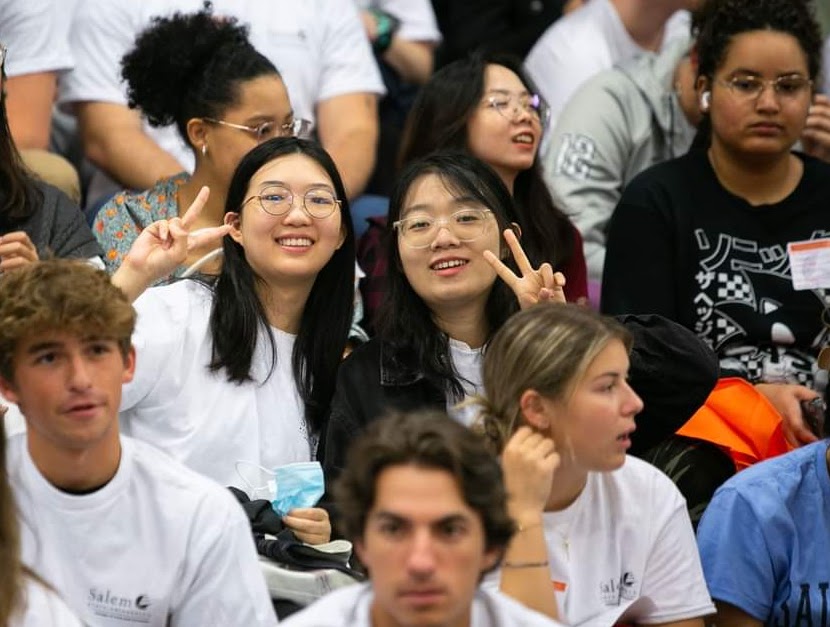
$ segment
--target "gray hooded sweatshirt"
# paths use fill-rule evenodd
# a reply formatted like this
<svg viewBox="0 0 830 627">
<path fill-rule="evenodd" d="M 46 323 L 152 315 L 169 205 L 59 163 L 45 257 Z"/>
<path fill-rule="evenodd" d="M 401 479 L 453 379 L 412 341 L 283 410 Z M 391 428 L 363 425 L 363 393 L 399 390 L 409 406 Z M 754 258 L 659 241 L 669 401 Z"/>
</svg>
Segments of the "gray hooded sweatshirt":
<svg viewBox="0 0 830 627">
<path fill-rule="evenodd" d="M 688 37 L 674 40 L 660 55 L 645 54 L 599 74 L 583 85 L 569 102 L 559 118 L 543 161 L 544 176 L 555 201 L 570 217 L 583 236 L 589 280 L 597 283 L 601 280 L 605 255 L 607 225 L 626 185 L 639 173 L 652 165 L 685 154 L 696 132 L 681 110 L 674 88 L 674 77 L 676 68 L 691 46 Z"/>
</svg>

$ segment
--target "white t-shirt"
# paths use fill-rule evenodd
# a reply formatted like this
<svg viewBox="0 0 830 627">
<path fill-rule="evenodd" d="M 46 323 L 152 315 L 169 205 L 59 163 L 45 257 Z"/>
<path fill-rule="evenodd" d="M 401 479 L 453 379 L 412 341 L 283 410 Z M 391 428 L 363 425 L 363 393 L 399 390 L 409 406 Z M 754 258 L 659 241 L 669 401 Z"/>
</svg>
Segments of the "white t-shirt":
<svg viewBox="0 0 830 627">
<path fill-rule="evenodd" d="M 483 358 L 483 348 L 470 348 L 465 342 L 449 338 L 450 359 L 456 372 L 459 376 L 465 397 L 462 401 L 476 395 L 484 395 L 483 374 L 482 370 Z M 478 408 L 472 405 L 457 407 L 455 402 L 448 398 L 447 403 L 447 412 L 452 418 L 468 427 L 472 425 L 478 413 Z"/>
<path fill-rule="evenodd" d="M 403 40 L 436 43 L 441 41 L 441 34 L 438 28 L 436 17 L 431 4 L 429 0 L 354 0 L 357 7 L 362 10 L 371 9 L 377 9 L 390 14 L 400 20 L 400 25 L 397 33 Z"/>
<path fill-rule="evenodd" d="M 273 625 L 277 622 L 259 566 L 248 520 L 231 493 L 191 471 L 146 444 L 121 437 L 122 453 L 118 470 L 109 483 L 91 494 L 74 495 L 58 490 L 39 473 L 29 454 L 25 435 L 17 435 L 8 442 L 7 470 L 20 514 L 23 562 L 53 585 L 70 607 L 88 624 L 102 627 L 218 625 Z"/>
<path fill-rule="evenodd" d="M 312 460 L 315 444 L 309 435 L 304 417 L 304 407 L 293 377 L 291 359 L 295 336 L 270 328 L 277 348 L 277 365 L 269 378 L 270 352 L 265 332 L 261 331 L 252 366 L 253 381 L 240 384 L 229 382 L 224 371 L 212 372 L 208 369 L 212 350 L 209 321 L 213 292 L 206 286 L 194 280 L 183 280 L 173 284 L 149 289 L 135 302 L 138 318 L 133 340 L 137 355 L 136 372 L 132 382 L 124 386 L 121 407 L 122 433 L 155 445 L 190 468 L 224 485 L 247 489 L 236 469 L 236 462 L 247 462 L 270 469 L 285 464 Z"/>
<path fill-rule="evenodd" d="M 578 10 L 564 16 L 547 29 L 531 50 L 525 60 L 525 68 L 551 109 L 550 129 L 554 127 L 559 114 L 580 85 L 600 71 L 611 68 L 614 64 L 645 52 L 630 36 L 610 0 L 592 0 Z M 666 24 L 663 45 L 677 36 L 689 36 L 689 13 L 679 10 Z"/>
<path fill-rule="evenodd" d="M 705 584 L 694 535 L 683 497 L 669 478 L 652 466 L 636 458 L 628 457 L 621 469 L 606 473 L 589 472 L 587 484 L 577 500 L 564 510 L 543 515 L 551 578 L 561 619 L 570 626 L 611 626 L 618 622 L 648 624 L 678 621 L 708 615 L 715 611 Z M 487 577 L 486 586 L 498 586 L 500 574 Z"/>
<path fill-rule="evenodd" d="M 372 584 L 366 583 L 345 587 L 328 594 L 302 611 L 291 616 L 281 623 L 287 627 L 372 627 L 370 611 L 373 600 Z M 497 591 L 484 590 L 479 587 L 473 599 L 470 625 L 476 627 L 553 627 L 560 624 L 542 615 L 533 611 Z"/>
<path fill-rule="evenodd" d="M 55 591 L 49 589 L 31 577 L 27 577 L 24 590 L 25 596 L 21 608 L 12 616 L 8 627 L 82 627 L 82 623 Z"/>
<path fill-rule="evenodd" d="M 384 94 L 383 83 L 354 4 L 340 0 L 213 0 L 214 14 L 232 15 L 249 28 L 249 36 L 253 45 L 276 66 L 284 80 L 296 117 L 314 120 L 316 103 L 339 95 L 365 92 Z M 203 0 L 85 0 L 78 5 L 70 34 L 70 42 L 77 66 L 61 80 L 59 100 L 62 104 L 80 101 L 96 101 L 127 104 L 126 86 L 121 79 L 120 63 L 124 54 L 131 50 L 137 35 L 151 24 L 151 18 L 179 12 L 195 12 L 202 8 Z M 174 125 L 158 129 L 145 124 L 147 134 L 191 171 L 194 164 L 192 151 L 179 136 Z"/>
<path fill-rule="evenodd" d="M 63 7 L 53 0 L 0 0 L 0 41 L 7 49 L 7 57 L 5 63 L 5 70 L 8 78 L 27 74 L 68 70 L 72 67 L 72 60 L 67 39 L 66 15 L 71 13 L 72 6 Z"/>
</svg>

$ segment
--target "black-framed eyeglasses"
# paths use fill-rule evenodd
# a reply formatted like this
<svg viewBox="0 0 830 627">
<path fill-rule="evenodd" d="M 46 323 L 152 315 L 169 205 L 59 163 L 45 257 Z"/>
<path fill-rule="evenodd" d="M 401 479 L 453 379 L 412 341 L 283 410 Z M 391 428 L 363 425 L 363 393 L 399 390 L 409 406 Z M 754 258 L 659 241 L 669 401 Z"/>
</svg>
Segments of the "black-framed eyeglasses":
<svg viewBox="0 0 830 627">
<path fill-rule="evenodd" d="M 261 143 L 275 137 L 294 137 L 305 139 L 309 137 L 313 126 L 311 121 L 300 118 L 295 119 L 290 122 L 279 125 L 275 122 L 270 121 L 266 121 L 254 126 L 243 125 L 213 118 L 202 118 L 207 122 L 220 125 L 247 132 L 255 136 L 256 140 Z"/>
<path fill-rule="evenodd" d="M 293 208 L 295 195 L 290 188 L 280 185 L 271 185 L 264 188 L 259 194 L 251 196 L 244 201 L 243 205 L 256 198 L 263 210 L 270 215 L 279 216 L 287 214 Z M 342 203 L 330 190 L 323 188 L 311 188 L 302 197 L 302 207 L 306 214 L 315 219 L 324 219 L 330 216 Z"/>
<path fill-rule="evenodd" d="M 412 248 L 427 248 L 432 244 L 441 228 L 446 227 L 462 242 L 474 241 L 484 235 L 490 222 L 488 218 L 493 212 L 488 209 L 469 208 L 459 210 L 444 218 L 437 218 L 424 213 L 395 221 L 392 225 L 393 229 L 397 231 L 403 243 Z"/>
<path fill-rule="evenodd" d="M 489 107 L 493 109 L 505 118 L 511 121 L 515 120 L 520 114 L 523 111 L 527 112 L 543 126 L 546 126 L 550 117 L 550 109 L 540 95 L 526 93 L 522 94 L 506 93 L 493 94 L 484 99 L 485 104 Z"/>
<path fill-rule="evenodd" d="M 775 95 L 780 98 L 791 99 L 797 99 L 812 89 L 813 81 L 800 74 L 782 75 L 774 79 L 765 79 L 752 75 L 737 75 L 725 80 L 719 78 L 718 83 L 730 89 L 733 94 L 743 99 L 752 100 L 759 98 L 767 86 L 771 86 Z"/>
</svg>

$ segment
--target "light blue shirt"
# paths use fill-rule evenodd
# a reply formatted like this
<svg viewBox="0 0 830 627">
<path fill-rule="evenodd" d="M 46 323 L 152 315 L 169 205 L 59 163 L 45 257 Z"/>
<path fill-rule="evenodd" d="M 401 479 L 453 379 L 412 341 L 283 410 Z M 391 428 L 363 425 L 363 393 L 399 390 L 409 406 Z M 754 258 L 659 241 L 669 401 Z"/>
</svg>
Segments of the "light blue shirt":
<svg viewBox="0 0 830 627">
<path fill-rule="evenodd" d="M 698 531 L 698 542 L 705 576 L 711 595 L 715 600 L 727 602 L 768 625 L 783 627 L 819 627 L 830 623 L 830 480 L 826 456 L 829 441 L 825 440 L 748 468 L 731 479 L 717 491 L 701 521 Z"/>
</svg>

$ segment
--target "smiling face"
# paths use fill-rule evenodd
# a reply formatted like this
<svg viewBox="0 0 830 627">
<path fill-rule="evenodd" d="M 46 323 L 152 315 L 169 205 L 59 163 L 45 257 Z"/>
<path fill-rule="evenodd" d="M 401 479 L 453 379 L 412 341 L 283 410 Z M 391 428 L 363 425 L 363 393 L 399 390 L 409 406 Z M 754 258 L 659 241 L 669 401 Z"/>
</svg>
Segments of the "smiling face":
<svg viewBox="0 0 830 627">
<path fill-rule="evenodd" d="M 257 77 L 240 83 L 238 88 L 239 94 L 238 102 L 225 110 L 221 117 L 223 122 L 251 127 L 256 127 L 266 122 L 272 125 L 272 132 L 260 140 L 252 132 L 219 124 L 209 123 L 204 125 L 205 136 L 199 140 L 196 147 L 197 159 L 208 167 L 219 185 L 227 187 L 235 169 L 244 155 L 262 141 L 280 135 L 280 126 L 293 121 L 293 112 L 286 88 L 280 77 L 275 74 L 270 74 Z M 207 145 L 207 155 L 201 156 L 201 144 Z"/>
<path fill-rule="evenodd" d="M 101 451 L 101 447 L 118 446 L 118 415 L 122 385 L 132 380 L 134 369 L 134 354 L 132 349 L 125 358 L 115 340 L 96 337 L 78 337 L 70 333 L 44 331 L 21 340 L 15 348 L 13 359 L 13 380 L 0 379 L 0 390 L 9 401 L 17 403 L 26 419 L 29 447 L 34 459 L 40 454 L 49 457 L 50 451 L 63 452 Z"/>
<path fill-rule="evenodd" d="M 252 177 L 245 196 L 247 200 L 240 213 L 229 212 L 224 220 L 233 226 L 230 236 L 243 247 L 246 259 L 256 275 L 265 280 L 311 285 L 320 271 L 344 242 L 345 236 L 339 206 L 327 217 L 320 219 L 312 218 L 304 209 L 304 196 L 309 192 L 324 190 L 336 195 L 332 181 L 322 166 L 313 159 L 303 154 L 289 154 L 277 158 L 265 164 Z M 257 196 L 267 188 L 279 185 L 291 191 L 293 202 L 288 212 L 276 217 L 264 211 Z"/>
<path fill-rule="evenodd" d="M 448 308 L 484 308 L 489 294 L 496 279 L 496 273 L 481 254 L 488 249 L 498 256 L 500 252 L 500 234 L 497 220 L 490 211 L 483 216 L 484 222 L 481 235 L 471 241 L 462 241 L 449 223 L 439 228 L 426 248 L 412 248 L 398 229 L 397 243 L 403 271 L 412 288 L 434 313 L 439 313 Z M 423 217 L 433 220 L 449 220 L 452 215 L 463 209 L 489 209 L 476 200 L 450 191 L 439 175 L 430 173 L 417 178 L 410 187 L 402 204 L 400 219 Z"/>
<path fill-rule="evenodd" d="M 630 436 L 635 429 L 634 416 L 642 410 L 643 403 L 626 381 L 629 367 L 628 353 L 623 343 L 615 338 L 596 357 L 576 384 L 570 396 L 560 400 L 545 399 L 552 437 L 563 454 L 563 459 L 572 461 L 584 471 L 609 471 L 617 469 L 624 463 L 626 452 L 631 446 Z"/>
<path fill-rule="evenodd" d="M 432 626 L 461 627 L 469 624 L 471 602 L 483 573 L 493 567 L 500 554 L 496 549 L 487 549 L 481 516 L 464 501 L 456 479 L 447 471 L 410 465 L 388 466 L 377 476 L 374 502 L 367 516 L 362 538 L 355 544 L 358 555 L 370 573 L 374 594 L 371 612 L 374 626 Z"/>
<path fill-rule="evenodd" d="M 541 119 L 517 103 L 532 95 L 516 73 L 501 65 L 491 64 L 486 66 L 484 80 L 484 91 L 481 100 L 467 122 L 467 144 L 471 153 L 495 169 L 511 190 L 515 178 L 520 172 L 529 169 L 534 163 L 542 131 Z"/>
<path fill-rule="evenodd" d="M 723 61 L 717 69 L 711 86 L 704 78 L 699 79 L 698 91 L 711 90 L 710 112 L 712 127 L 712 145 L 714 150 L 749 156 L 786 156 L 802 132 L 811 102 L 812 90 L 805 89 L 796 94 L 777 93 L 768 83 L 758 97 L 750 97 L 729 86 L 731 81 L 748 77 L 771 81 L 784 76 L 798 76 L 809 79 L 808 59 L 796 38 L 789 34 L 767 30 L 742 33 L 733 37 Z"/>
</svg>

